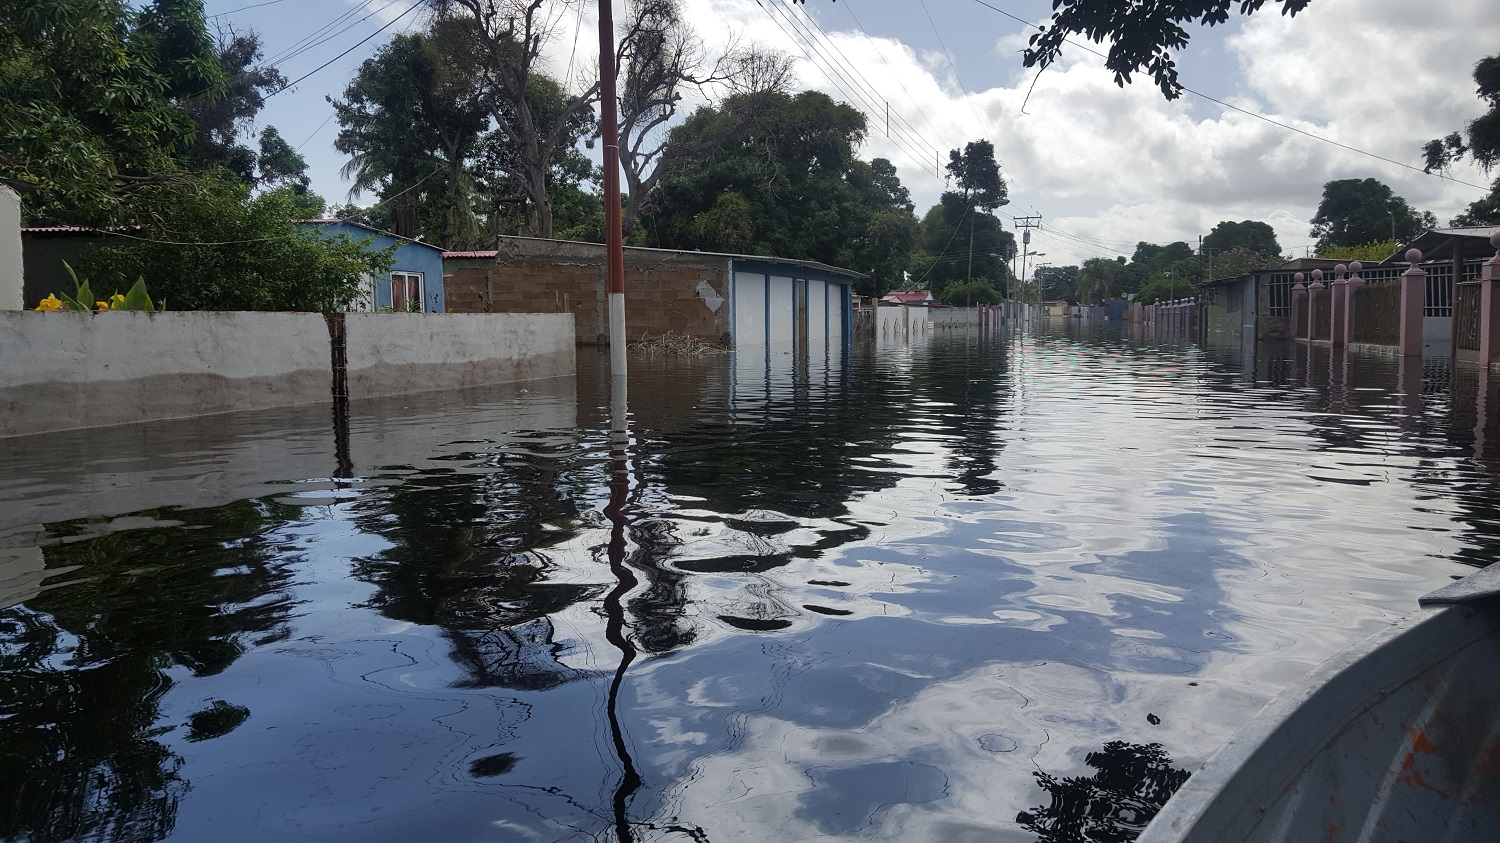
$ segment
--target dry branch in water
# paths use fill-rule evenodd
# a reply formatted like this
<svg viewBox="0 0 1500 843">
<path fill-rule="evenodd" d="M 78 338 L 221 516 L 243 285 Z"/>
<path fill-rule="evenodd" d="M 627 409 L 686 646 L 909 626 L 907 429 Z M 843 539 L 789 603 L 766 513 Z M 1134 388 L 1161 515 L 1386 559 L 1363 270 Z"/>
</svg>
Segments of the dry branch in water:
<svg viewBox="0 0 1500 843">
<path fill-rule="evenodd" d="M 629 347 L 648 359 L 703 356 L 728 353 L 728 349 L 714 342 L 701 338 L 668 332 L 659 336 L 644 335 L 637 341 L 630 343 Z"/>
</svg>

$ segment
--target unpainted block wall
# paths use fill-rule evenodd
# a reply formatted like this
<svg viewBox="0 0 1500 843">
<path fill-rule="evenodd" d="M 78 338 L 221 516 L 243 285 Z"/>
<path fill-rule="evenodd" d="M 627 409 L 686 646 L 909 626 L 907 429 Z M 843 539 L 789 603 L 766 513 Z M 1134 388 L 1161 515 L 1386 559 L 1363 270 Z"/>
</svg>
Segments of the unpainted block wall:
<svg viewBox="0 0 1500 843">
<path fill-rule="evenodd" d="M 572 313 L 579 345 L 607 344 L 607 291 L 602 263 L 554 262 L 531 260 L 511 260 L 488 267 L 459 267 L 446 276 L 449 309 L 453 312 L 484 313 Z M 625 275 L 626 325 L 630 341 L 670 332 L 716 342 L 728 342 L 730 315 L 724 265 L 669 265 L 659 258 L 654 264 L 627 263 Z M 705 281 L 713 296 L 701 295 L 700 286 Z M 710 305 L 714 298 L 720 299 L 715 308 Z"/>
</svg>

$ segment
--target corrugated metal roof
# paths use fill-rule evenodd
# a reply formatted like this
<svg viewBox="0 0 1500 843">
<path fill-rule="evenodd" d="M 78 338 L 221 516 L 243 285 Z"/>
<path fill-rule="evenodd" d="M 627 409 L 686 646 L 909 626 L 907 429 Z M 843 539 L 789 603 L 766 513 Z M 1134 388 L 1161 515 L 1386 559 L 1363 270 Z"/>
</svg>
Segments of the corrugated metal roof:
<svg viewBox="0 0 1500 843">
<path fill-rule="evenodd" d="M 92 232 L 94 229 L 86 227 L 70 225 L 58 225 L 54 226 L 41 226 L 25 227 L 21 228 L 21 232 L 26 233 L 54 233 L 77 232 Z"/>
<path fill-rule="evenodd" d="M 1452 246 L 1458 246 L 1463 259 L 1470 260 L 1488 258 L 1496 253 L 1489 241 L 1490 237 L 1500 230 L 1500 226 L 1478 226 L 1472 227 L 1435 229 L 1425 232 L 1383 261 L 1380 265 L 1404 264 L 1406 252 L 1414 247 L 1423 253 L 1424 262 L 1451 258 Z"/>
<path fill-rule="evenodd" d="M 390 237 L 428 248 L 441 251 L 440 247 L 423 241 L 419 238 L 415 239 L 400 235 L 368 225 L 354 221 L 334 218 L 319 218 L 315 219 L 293 220 L 294 224 L 325 226 L 323 225 L 342 224 L 352 226 L 377 234 Z"/>
<path fill-rule="evenodd" d="M 497 253 L 494 249 L 487 251 L 448 251 L 443 254 L 444 259 L 483 259 L 494 258 Z"/>
</svg>

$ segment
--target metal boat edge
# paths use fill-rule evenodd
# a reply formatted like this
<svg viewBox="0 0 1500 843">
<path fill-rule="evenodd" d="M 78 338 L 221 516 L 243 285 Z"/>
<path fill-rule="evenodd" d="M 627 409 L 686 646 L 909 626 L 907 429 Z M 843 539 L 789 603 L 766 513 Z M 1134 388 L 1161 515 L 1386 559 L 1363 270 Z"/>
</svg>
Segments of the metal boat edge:
<svg viewBox="0 0 1500 843">
<path fill-rule="evenodd" d="M 1235 843 L 1239 841 L 1444 839 L 1459 840 L 1500 839 L 1500 708 L 1492 704 L 1500 697 L 1500 567 L 1498 563 L 1420 599 L 1418 611 L 1321 664 L 1307 679 L 1277 697 L 1194 772 L 1138 838 L 1139 843 Z"/>
</svg>

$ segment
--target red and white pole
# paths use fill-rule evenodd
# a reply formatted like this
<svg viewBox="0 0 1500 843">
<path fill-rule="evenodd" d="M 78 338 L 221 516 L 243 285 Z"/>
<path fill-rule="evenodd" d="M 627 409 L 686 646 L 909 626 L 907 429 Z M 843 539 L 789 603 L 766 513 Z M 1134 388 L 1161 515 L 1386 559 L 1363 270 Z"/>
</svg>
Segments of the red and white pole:
<svg viewBox="0 0 1500 843">
<path fill-rule="evenodd" d="M 603 199 L 605 206 L 611 373 L 617 379 L 626 375 L 626 353 L 623 248 L 620 189 L 617 99 L 617 79 L 613 25 L 612 0 L 600 0 L 599 11 L 601 127 L 603 136 Z"/>
</svg>

